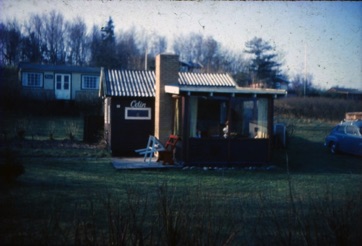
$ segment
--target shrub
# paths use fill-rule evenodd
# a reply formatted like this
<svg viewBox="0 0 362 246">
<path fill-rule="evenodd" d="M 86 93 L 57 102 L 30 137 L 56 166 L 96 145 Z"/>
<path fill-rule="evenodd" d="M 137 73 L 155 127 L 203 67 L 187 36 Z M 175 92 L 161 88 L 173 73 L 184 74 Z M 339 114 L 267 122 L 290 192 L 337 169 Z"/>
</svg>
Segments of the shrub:
<svg viewBox="0 0 362 246">
<path fill-rule="evenodd" d="M 56 125 L 54 121 L 50 121 L 47 126 L 48 132 L 49 140 L 54 140 L 54 134 L 56 129 Z"/>
<path fill-rule="evenodd" d="M 305 98 L 297 97 L 292 97 L 275 101 L 275 116 L 284 116 L 289 118 L 312 119 L 324 120 L 333 121 L 340 121 L 344 119 L 346 112 L 351 112 L 362 111 L 361 105 L 358 101 L 352 100 L 339 99 L 335 99 L 319 97 L 309 97 Z"/>
<path fill-rule="evenodd" d="M 72 121 L 66 121 L 64 122 L 65 128 L 65 130 L 67 134 L 68 135 L 70 140 L 73 141 L 75 140 L 75 137 L 78 131 L 79 131 L 79 127 L 76 122 Z"/>
<path fill-rule="evenodd" d="M 17 177 L 18 177 L 24 173 L 24 168 L 21 162 L 18 158 L 16 152 L 10 149 L 6 149 L 1 155 L 2 160 L 0 164 L 0 179 L 7 183 L 9 183 L 15 181 Z"/>
<path fill-rule="evenodd" d="M 26 135 L 26 133 L 27 121 L 25 120 L 18 120 L 16 123 L 15 129 L 16 133 L 16 135 L 19 139 L 24 140 Z"/>
</svg>

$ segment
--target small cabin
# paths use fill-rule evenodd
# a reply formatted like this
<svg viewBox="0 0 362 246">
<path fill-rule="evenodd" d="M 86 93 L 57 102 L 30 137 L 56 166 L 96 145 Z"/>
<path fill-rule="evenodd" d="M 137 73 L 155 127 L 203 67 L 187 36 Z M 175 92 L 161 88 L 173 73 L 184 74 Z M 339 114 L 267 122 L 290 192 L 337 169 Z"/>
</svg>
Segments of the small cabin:
<svg viewBox="0 0 362 246">
<path fill-rule="evenodd" d="M 84 100 L 97 99 L 98 97 L 100 72 L 100 68 L 90 67 L 85 67 L 61 65 L 46 65 L 42 64 L 20 63 L 19 66 L 19 79 L 21 83 L 21 92 L 23 97 L 31 99 L 42 100 Z"/>
<path fill-rule="evenodd" d="M 362 98 L 362 90 L 357 89 L 341 88 L 337 87 L 333 87 L 328 90 L 327 91 L 327 95 L 331 96 L 332 97 L 341 98 L 349 100 L 354 100 L 358 101 L 359 99 L 361 102 Z"/>
<path fill-rule="evenodd" d="M 129 156 L 136 155 L 134 150 L 142 148 L 146 145 L 148 137 L 154 134 L 155 92 L 155 75 L 154 71 L 137 71 L 109 69 L 101 68 L 101 79 L 100 94 L 104 100 L 104 126 L 105 138 L 114 156 Z"/>
<path fill-rule="evenodd" d="M 105 129 L 112 153 L 124 155 L 129 154 L 135 155 L 134 150 L 146 147 L 149 134 L 154 136 L 165 143 L 171 134 L 179 136 L 181 140 L 177 143 L 175 155 L 176 160 L 187 165 L 224 165 L 235 166 L 247 163 L 264 163 L 270 161 L 273 144 L 273 103 L 275 98 L 286 95 L 286 90 L 251 88 L 244 88 L 238 87 L 232 77 L 227 74 L 218 74 L 187 72 L 180 72 L 180 64 L 177 55 L 161 54 L 156 57 L 156 71 L 126 71 L 102 69 L 101 76 L 101 94 L 104 100 Z"/>
</svg>

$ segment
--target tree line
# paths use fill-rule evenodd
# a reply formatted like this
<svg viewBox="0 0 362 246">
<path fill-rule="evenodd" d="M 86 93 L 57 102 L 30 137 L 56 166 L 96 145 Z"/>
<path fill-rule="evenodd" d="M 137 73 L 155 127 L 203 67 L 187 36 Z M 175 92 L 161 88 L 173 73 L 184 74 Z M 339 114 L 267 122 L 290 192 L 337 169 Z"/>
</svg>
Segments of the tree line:
<svg viewBox="0 0 362 246">
<path fill-rule="evenodd" d="M 233 51 L 225 47 L 211 36 L 205 36 L 196 33 L 180 34 L 175 37 L 173 43 L 169 44 L 167 38 L 156 33 L 150 35 L 144 30 L 132 27 L 127 30 L 121 30 L 119 34 L 115 33 L 115 24 L 110 16 L 103 27 L 95 25 L 88 32 L 88 27 L 82 18 L 78 17 L 70 21 L 65 19 L 62 13 L 52 11 L 46 14 L 34 14 L 21 25 L 16 19 L 0 24 L 0 46 L 1 50 L 0 59 L 1 66 L 16 66 L 20 62 L 60 65 L 90 66 L 139 70 L 153 68 L 155 56 L 160 53 L 170 50 L 179 55 L 182 61 L 201 64 L 203 72 L 222 72 L 231 74 L 240 86 L 246 86 L 256 82 L 262 84 L 262 87 L 275 88 L 279 81 L 288 81 L 287 76 L 282 71 L 283 62 L 275 47 L 263 39 L 256 37 L 245 43 L 245 47 L 239 52 Z"/>
</svg>

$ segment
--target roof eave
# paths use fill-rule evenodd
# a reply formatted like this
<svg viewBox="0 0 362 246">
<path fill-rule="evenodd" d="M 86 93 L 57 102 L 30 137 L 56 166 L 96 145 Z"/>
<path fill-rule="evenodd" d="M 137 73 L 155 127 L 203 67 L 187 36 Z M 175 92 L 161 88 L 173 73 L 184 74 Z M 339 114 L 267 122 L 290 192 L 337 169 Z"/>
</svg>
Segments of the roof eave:
<svg viewBox="0 0 362 246">
<path fill-rule="evenodd" d="M 247 94 L 268 95 L 287 95 L 287 91 L 286 90 L 278 89 L 267 89 L 255 88 L 233 87 L 212 87 L 190 86 L 182 86 L 170 85 L 166 85 L 165 88 L 165 92 L 171 94 L 175 94 L 177 95 L 183 93 L 181 92 L 188 93 L 216 93 L 237 94 Z"/>
</svg>

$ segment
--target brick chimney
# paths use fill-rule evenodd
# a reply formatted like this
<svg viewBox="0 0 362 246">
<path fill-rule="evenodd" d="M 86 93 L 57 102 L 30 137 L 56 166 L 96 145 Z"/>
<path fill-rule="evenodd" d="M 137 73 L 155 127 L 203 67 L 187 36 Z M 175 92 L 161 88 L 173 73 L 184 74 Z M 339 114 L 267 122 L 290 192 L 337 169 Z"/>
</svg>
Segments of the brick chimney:
<svg viewBox="0 0 362 246">
<path fill-rule="evenodd" d="M 165 93 L 165 85 L 174 85 L 178 83 L 179 61 L 179 56 L 171 54 L 160 54 L 156 56 L 156 81 L 155 112 L 155 130 L 154 134 L 163 144 L 167 141 L 169 136 L 172 132 L 173 126 L 172 127 L 173 117 L 173 100 L 171 95 Z"/>
</svg>

